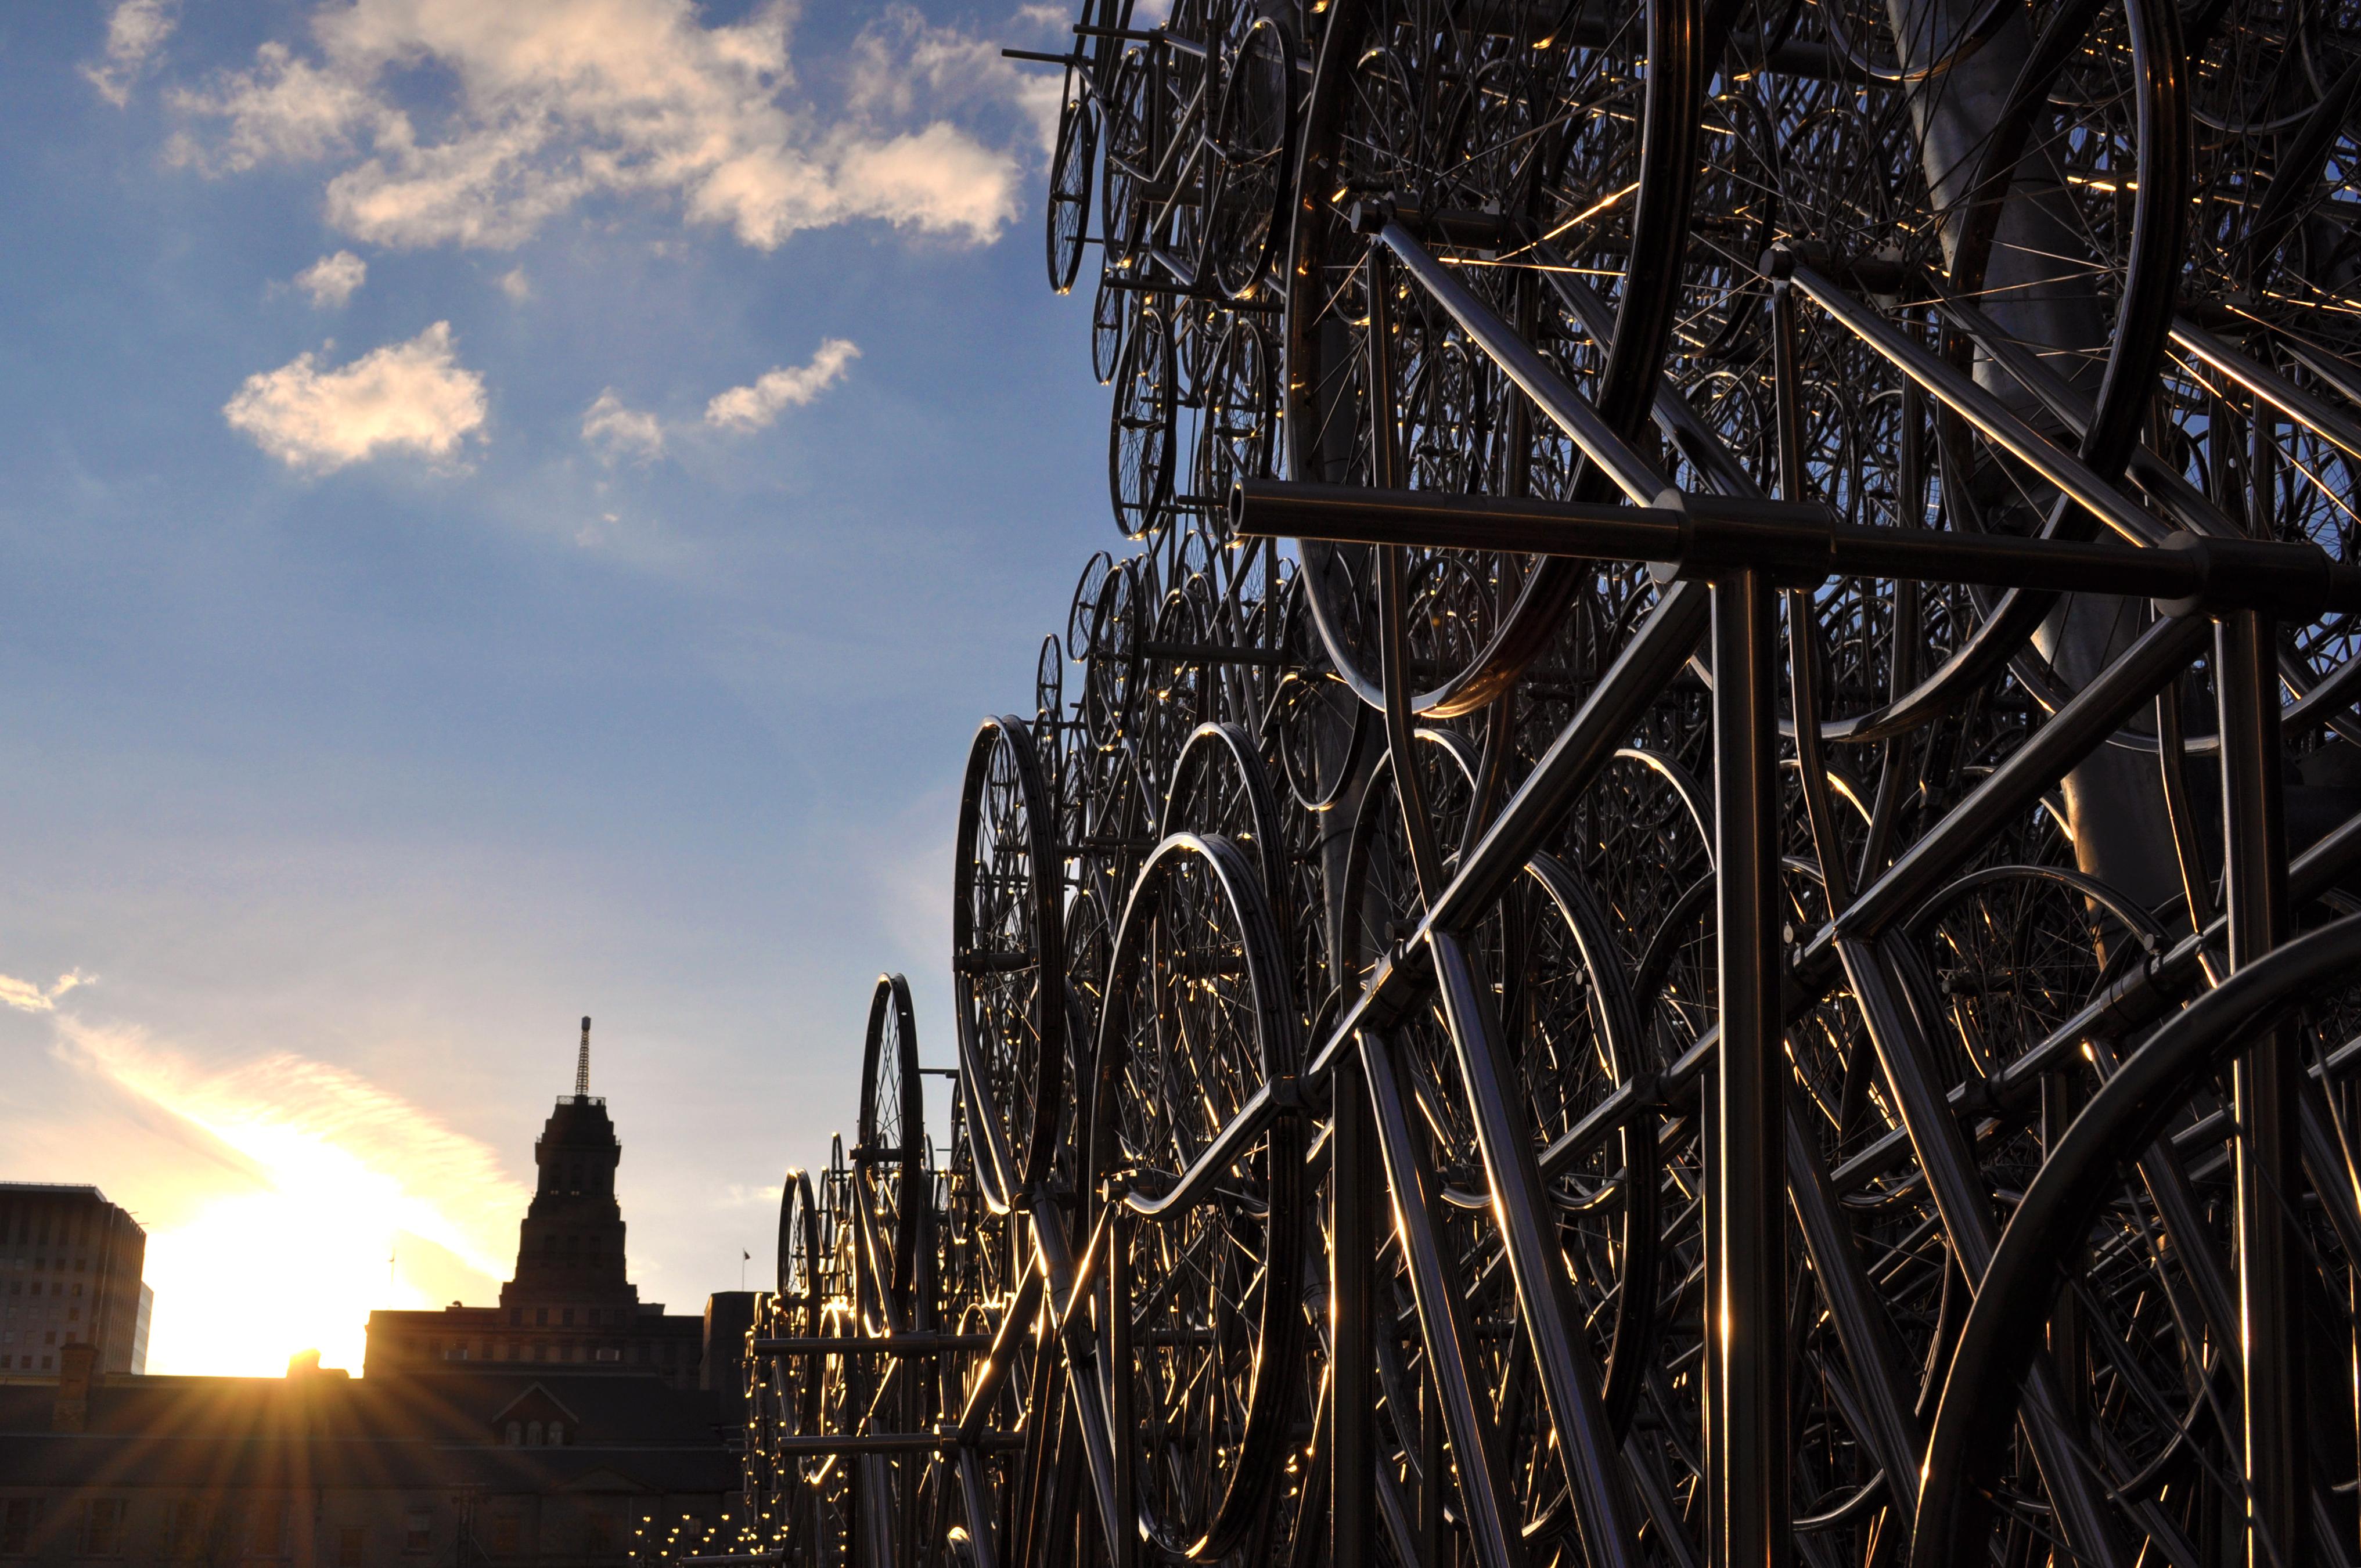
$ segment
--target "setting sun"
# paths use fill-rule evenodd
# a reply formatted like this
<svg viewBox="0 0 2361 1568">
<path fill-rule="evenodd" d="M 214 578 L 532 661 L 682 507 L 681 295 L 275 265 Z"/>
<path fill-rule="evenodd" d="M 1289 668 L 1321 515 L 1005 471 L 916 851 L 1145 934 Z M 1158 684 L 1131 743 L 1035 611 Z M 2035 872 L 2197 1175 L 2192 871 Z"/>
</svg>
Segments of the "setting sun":
<svg viewBox="0 0 2361 1568">
<path fill-rule="evenodd" d="M 525 1190 L 501 1173 L 489 1150 L 349 1072 L 288 1055 L 222 1074 L 131 1036 L 68 1025 L 63 1029 L 82 1064 L 174 1119 L 214 1153 L 209 1181 L 181 1183 L 149 1208 L 146 1278 L 156 1293 L 148 1365 L 155 1372 L 268 1375 L 282 1372 L 294 1354 L 315 1349 L 325 1365 L 360 1370 L 370 1310 L 423 1307 L 486 1295 L 500 1279 Z"/>
</svg>

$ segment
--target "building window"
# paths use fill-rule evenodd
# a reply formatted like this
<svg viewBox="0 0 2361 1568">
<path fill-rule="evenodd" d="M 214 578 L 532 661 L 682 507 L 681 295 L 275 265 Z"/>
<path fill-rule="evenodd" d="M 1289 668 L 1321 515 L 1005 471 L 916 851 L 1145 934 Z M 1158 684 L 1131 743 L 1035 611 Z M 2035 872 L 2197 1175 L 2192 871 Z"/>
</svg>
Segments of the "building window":
<svg viewBox="0 0 2361 1568">
<path fill-rule="evenodd" d="M 490 1551 L 497 1556 L 512 1556 L 518 1552 L 520 1545 L 520 1519 L 514 1514 L 502 1514 L 495 1517 L 492 1522 Z"/>
<path fill-rule="evenodd" d="M 511 1421 L 506 1424 L 506 1442 L 509 1446 L 521 1446 L 522 1440 L 522 1430 L 520 1422 Z"/>
<path fill-rule="evenodd" d="M 523 1320 L 523 1309 L 520 1306 L 511 1308 L 510 1322 L 511 1326 L 522 1326 Z"/>
<path fill-rule="evenodd" d="M 604 1511 L 592 1511 L 585 1521 L 585 1549 L 587 1554 L 596 1556 L 609 1555 L 612 1551 L 612 1525 L 609 1516 Z"/>
<path fill-rule="evenodd" d="M 101 1557 L 120 1556 L 124 1504 L 122 1498 L 88 1498 L 85 1508 L 82 1550 L 86 1555 Z"/>
<path fill-rule="evenodd" d="M 571 1308 L 562 1309 L 562 1326 L 569 1327 L 574 1326 L 575 1315 L 575 1310 Z"/>
<path fill-rule="evenodd" d="M 530 1423 L 528 1427 L 527 1443 L 531 1446 L 542 1446 L 544 1439 L 544 1427 L 541 1421 L 536 1420 Z"/>
<path fill-rule="evenodd" d="M 553 1420 L 547 1426 L 547 1440 L 550 1446 L 563 1446 L 565 1442 L 565 1427 L 563 1422 Z"/>
<path fill-rule="evenodd" d="M 31 1552 L 39 1518 L 39 1499 L 31 1497 L 8 1498 L 0 1508 L 0 1555 L 16 1556 L 27 1555 Z"/>
<path fill-rule="evenodd" d="M 548 1309 L 544 1307 L 535 1308 L 535 1321 L 536 1326 L 546 1326 L 548 1322 Z"/>
<path fill-rule="evenodd" d="M 429 1508 L 412 1508 L 407 1512 L 405 1521 L 404 1553 L 422 1556 L 431 1552 L 433 1515 Z"/>
<path fill-rule="evenodd" d="M 346 1527 L 339 1531 L 337 1563 L 337 1568 L 363 1568 L 365 1558 L 366 1530 L 359 1527 Z"/>
</svg>

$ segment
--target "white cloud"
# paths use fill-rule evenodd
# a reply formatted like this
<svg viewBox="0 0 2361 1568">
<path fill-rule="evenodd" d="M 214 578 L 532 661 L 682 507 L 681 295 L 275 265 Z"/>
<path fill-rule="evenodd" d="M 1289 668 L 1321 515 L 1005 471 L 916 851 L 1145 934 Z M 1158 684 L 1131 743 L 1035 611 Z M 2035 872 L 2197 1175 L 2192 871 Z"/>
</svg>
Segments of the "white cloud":
<svg viewBox="0 0 2361 1568">
<path fill-rule="evenodd" d="M 1038 65 L 1021 65 L 1002 56 L 999 40 L 930 23 L 913 6 L 895 3 L 867 27 L 853 44 L 848 103 L 856 110 L 882 119 L 906 120 L 917 113 L 921 101 L 938 107 L 1003 104 L 1014 107 L 1031 127 L 1044 153 L 1052 149 L 1064 96 L 1063 73 Z M 1062 33 L 1071 12 L 1051 5 L 1023 5 L 1016 12 L 1017 22 Z"/>
<path fill-rule="evenodd" d="M 487 402 L 482 378 L 456 363 L 449 323 L 439 321 L 412 340 L 380 347 L 337 369 L 324 369 L 311 352 L 277 369 L 251 376 L 223 410 L 228 423 L 292 468 L 325 473 L 386 452 L 407 452 L 447 460 L 486 422 Z"/>
<path fill-rule="evenodd" d="M 625 456 L 643 465 L 663 455 L 665 441 L 662 422 L 653 413 L 628 408 L 612 387 L 605 389 L 584 414 L 581 436 L 609 465 Z"/>
<path fill-rule="evenodd" d="M 93 978 L 75 970 L 59 977 L 54 984 L 45 989 L 36 983 L 0 973 L 0 1003 L 19 1012 L 37 1014 L 53 1014 L 59 999 L 79 987 L 92 982 Z"/>
<path fill-rule="evenodd" d="M 366 281 L 367 262 L 347 249 L 317 259 L 311 267 L 294 276 L 293 285 L 307 293 L 315 308 L 341 308 Z"/>
<path fill-rule="evenodd" d="M 103 60 L 82 68 L 82 74 L 107 101 L 121 108 L 127 104 L 133 84 L 152 67 L 160 49 L 178 24 L 178 0 L 120 0 L 110 15 Z"/>
<path fill-rule="evenodd" d="M 848 339 L 833 338 L 825 341 L 807 365 L 793 368 L 773 368 L 751 385 L 730 389 L 712 398 L 704 415 L 708 423 L 728 429 L 752 431 L 770 424 L 785 407 L 807 405 L 842 375 L 851 361 L 860 356 L 860 349 Z"/>
<path fill-rule="evenodd" d="M 1015 115 L 1038 136 L 1045 91 L 1054 115 L 1055 74 L 1033 82 L 963 31 L 932 27 L 906 6 L 889 11 L 855 46 L 840 112 L 822 111 L 789 60 L 790 4 L 770 0 L 736 23 L 707 26 L 690 0 L 354 0 L 313 12 L 306 50 L 271 40 L 251 63 L 172 100 L 200 131 L 177 139 L 174 155 L 217 172 L 273 161 L 338 161 L 325 186 L 327 220 L 344 233 L 381 245 L 511 247 L 574 205 L 598 195 L 676 199 L 693 221 L 726 226 L 746 244 L 770 249 L 797 231 L 865 218 L 980 244 L 994 239 L 1018 211 L 1019 168 L 1005 125 L 983 134 L 941 116 L 948 108 L 1005 123 Z M 395 82 L 448 82 L 450 101 L 410 109 L 395 100 Z"/>
<path fill-rule="evenodd" d="M 523 268 L 519 266 L 501 275 L 497 280 L 498 285 L 512 302 L 522 303 L 533 297 L 533 288 Z"/>
</svg>

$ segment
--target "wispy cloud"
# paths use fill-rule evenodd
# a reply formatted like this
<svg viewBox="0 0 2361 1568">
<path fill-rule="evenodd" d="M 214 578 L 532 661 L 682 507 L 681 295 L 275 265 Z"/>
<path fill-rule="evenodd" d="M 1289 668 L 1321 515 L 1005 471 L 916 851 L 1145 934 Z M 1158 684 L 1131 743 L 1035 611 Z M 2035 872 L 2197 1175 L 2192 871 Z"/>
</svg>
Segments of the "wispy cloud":
<svg viewBox="0 0 2361 1568">
<path fill-rule="evenodd" d="M 731 389 L 711 398 L 705 413 L 706 422 L 723 429 L 751 431 L 769 425 L 786 407 L 807 405 L 841 377 L 862 351 L 850 340 L 832 337 L 823 342 L 810 361 L 802 367 L 771 369 L 750 385 Z"/>
<path fill-rule="evenodd" d="M 367 280 L 367 262 L 348 249 L 318 258 L 312 266 L 295 275 L 291 283 L 307 294 L 315 308 L 339 308 L 346 304 Z"/>
<path fill-rule="evenodd" d="M 584 414 L 581 432 L 583 440 L 608 464 L 627 458 L 643 465 L 664 455 L 666 437 L 662 422 L 655 414 L 626 406 L 614 388 L 605 389 Z"/>
<path fill-rule="evenodd" d="M 507 1274 L 516 1222 L 531 1194 L 508 1176 L 489 1146 L 454 1130 L 424 1108 L 346 1069 L 289 1052 L 274 1052 L 226 1067 L 209 1066 L 155 1040 L 144 1031 L 95 1026 L 68 1015 L 58 1021 L 59 1037 L 69 1053 L 128 1091 L 195 1125 L 269 1172 L 298 1179 L 306 1171 L 344 1181 L 359 1177 L 386 1194 L 407 1230 L 448 1249 L 482 1272 Z"/>
<path fill-rule="evenodd" d="M 339 368 L 323 369 L 317 355 L 307 353 L 283 367 L 250 377 L 223 410 L 227 422 L 291 468 L 324 473 L 389 452 L 409 453 L 440 460 L 453 458 L 468 437 L 480 433 L 488 412 L 483 378 L 457 363 L 450 324 L 439 321 L 408 342 L 384 345 Z"/>
<path fill-rule="evenodd" d="M 270 39 L 247 66 L 171 95 L 188 127 L 174 141 L 175 157 L 216 173 L 273 162 L 331 161 L 326 216 L 342 232 L 382 245 L 514 247 L 556 215 L 597 196 L 655 196 L 677 202 L 692 222 L 726 226 L 746 244 L 768 249 L 800 231 L 864 219 L 972 242 L 993 240 L 1019 211 L 1020 157 L 1007 143 L 1010 119 L 1038 130 L 1045 89 L 974 38 L 897 6 L 870 28 L 851 62 L 849 89 L 833 109 L 822 105 L 790 60 L 791 4 L 769 0 L 737 22 L 707 26 L 693 0 L 511 0 L 500 5 L 393 0 L 353 0 L 312 13 L 307 45 Z M 451 82 L 449 101 L 423 105 L 398 96 L 429 76 L 424 67 Z"/>
<path fill-rule="evenodd" d="M 59 1000 L 71 991 L 93 982 L 95 977 L 86 975 L 77 969 L 60 976 L 50 987 L 43 988 L 36 983 L 0 973 L 0 1004 L 22 1013 L 36 1014 L 54 1014 Z"/>
<path fill-rule="evenodd" d="M 276 1371 L 294 1351 L 316 1346 L 331 1364 L 358 1365 L 367 1313 L 375 1307 L 423 1306 L 505 1277 L 527 1189 L 508 1176 L 490 1149 L 413 1102 L 348 1070 L 282 1050 L 223 1066 L 200 1060 L 138 1030 L 99 1027 L 61 1013 L 56 1023 L 59 1056 L 152 1115 L 187 1128 L 193 1139 L 228 1153 L 203 1195 L 188 1202 L 184 1170 L 171 1177 L 168 1220 L 151 1222 L 147 1278 L 159 1293 L 152 1354 L 160 1370 L 254 1373 Z M 145 1210 L 152 1206 L 129 1190 L 117 1195 Z"/>
<path fill-rule="evenodd" d="M 82 68 L 82 73 L 104 99 L 119 107 L 127 104 L 134 84 L 152 68 L 162 48 L 178 24 L 178 0 L 120 0 L 109 16 L 106 41 L 101 60 Z"/>
</svg>

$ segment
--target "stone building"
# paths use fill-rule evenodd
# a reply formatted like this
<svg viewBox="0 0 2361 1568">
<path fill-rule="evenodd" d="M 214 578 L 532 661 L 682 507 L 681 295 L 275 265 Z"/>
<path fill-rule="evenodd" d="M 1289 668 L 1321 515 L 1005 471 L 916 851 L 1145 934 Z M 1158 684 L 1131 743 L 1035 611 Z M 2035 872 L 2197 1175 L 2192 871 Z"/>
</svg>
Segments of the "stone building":
<svg viewBox="0 0 2361 1568">
<path fill-rule="evenodd" d="M 0 1560 L 17 1566 L 204 1568 L 626 1568 L 637 1531 L 719 1518 L 740 1486 L 732 1421 L 720 1397 L 650 1376 L 616 1376 L 555 1368 L 420 1372 L 360 1381 L 301 1362 L 284 1378 L 111 1376 L 91 1371 L 92 1347 L 72 1346 L 56 1383 L 0 1385 Z"/>
<path fill-rule="evenodd" d="M 153 1296 L 143 1281 L 146 1233 L 126 1211 L 113 1203 L 94 1186 L 0 1181 L 0 1380 L 57 1378 L 62 1367 L 61 1347 L 75 1341 L 97 1346 L 100 1370 L 120 1374 L 144 1372 Z"/>
<path fill-rule="evenodd" d="M 473 1367 L 511 1368 L 518 1364 L 563 1366 L 577 1372 L 652 1372 L 676 1387 L 696 1388 L 701 1382 L 705 1322 L 697 1314 L 667 1315 L 660 1303 L 642 1302 L 627 1275 L 624 1221 L 614 1191 L 621 1148 L 604 1099 L 588 1094 L 588 1018 L 584 1019 L 575 1094 L 558 1099 L 533 1149 L 537 1174 L 534 1195 L 521 1223 L 517 1263 L 494 1308 L 454 1304 L 438 1311 L 378 1310 L 369 1316 L 364 1373 L 370 1378 L 399 1371 Z"/>
</svg>

